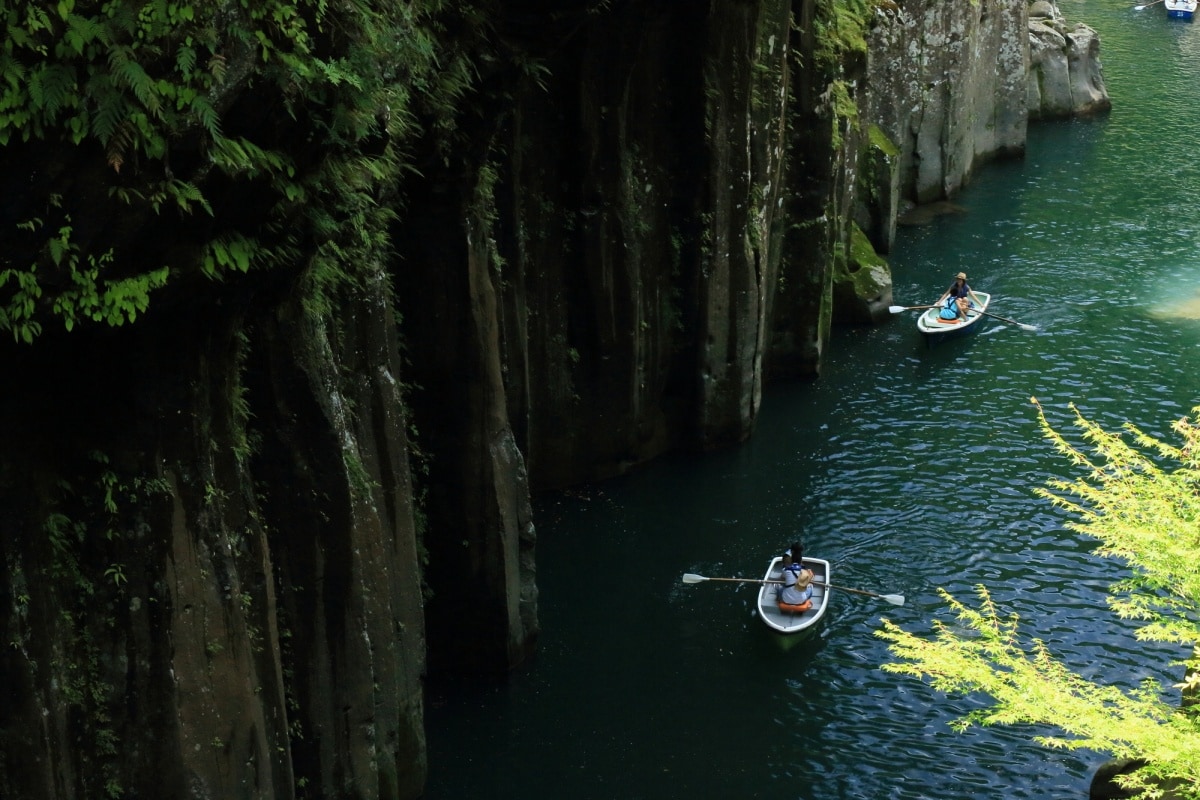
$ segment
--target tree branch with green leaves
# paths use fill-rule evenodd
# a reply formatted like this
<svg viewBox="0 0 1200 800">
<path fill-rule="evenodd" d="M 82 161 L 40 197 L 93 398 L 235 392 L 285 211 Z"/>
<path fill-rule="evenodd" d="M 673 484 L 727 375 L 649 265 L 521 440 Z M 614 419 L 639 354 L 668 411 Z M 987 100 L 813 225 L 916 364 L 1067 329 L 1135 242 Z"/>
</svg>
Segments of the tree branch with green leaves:
<svg viewBox="0 0 1200 800">
<path fill-rule="evenodd" d="M 1144 762 L 1142 768 L 1114 779 L 1120 785 L 1150 798 L 1169 785 L 1177 797 L 1200 798 L 1200 721 L 1193 706 L 1167 703 L 1164 686 L 1149 678 L 1132 692 L 1086 680 L 1055 657 L 1040 639 L 1022 640 L 1017 614 L 1002 615 L 985 586 L 978 586 L 979 608 L 973 608 L 939 589 L 957 620 L 954 626 L 936 620 L 930 639 L 909 633 L 887 619 L 878 633 L 898 660 L 884 665 L 883 670 L 929 680 L 935 689 L 953 694 L 984 693 L 993 703 L 958 720 L 952 726 L 961 731 L 975 725 L 1035 724 L 1057 729 L 1063 735 L 1035 737 L 1039 743 L 1053 748 L 1086 749 Z M 1128 577 L 1111 586 L 1108 604 L 1117 617 L 1139 621 L 1138 640 L 1181 644 L 1184 681 L 1174 687 L 1189 693 L 1200 687 L 1200 506 L 1200 460 L 1200 407 L 1171 426 L 1183 443 L 1173 446 L 1127 423 L 1120 432 L 1107 431 L 1071 407 L 1085 450 L 1053 428 L 1035 397 L 1041 431 L 1054 447 L 1084 474 L 1078 478 L 1053 480 L 1034 493 L 1073 515 L 1066 528 L 1099 541 L 1098 554 L 1121 561 L 1131 569 Z"/>
</svg>

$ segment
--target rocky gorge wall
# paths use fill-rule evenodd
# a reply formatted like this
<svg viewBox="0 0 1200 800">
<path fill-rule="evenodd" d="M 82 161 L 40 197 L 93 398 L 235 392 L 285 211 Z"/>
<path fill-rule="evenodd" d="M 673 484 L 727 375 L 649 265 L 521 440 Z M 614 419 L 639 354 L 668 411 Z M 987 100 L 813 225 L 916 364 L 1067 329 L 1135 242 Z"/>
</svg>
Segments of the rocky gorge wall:
<svg viewBox="0 0 1200 800">
<path fill-rule="evenodd" d="M 897 216 L 912 205 L 952 199 L 970 179 L 973 170 L 990 159 L 1023 154 L 1028 120 L 1085 116 L 1107 111 L 1111 106 L 1104 84 L 1096 32 L 1082 22 L 1068 23 L 1052 3 L 1040 0 L 1033 3 L 979 2 L 963 8 L 938 4 L 882 4 L 879 8 L 880 23 L 872 29 L 867 66 L 860 85 L 859 115 L 866 127 L 878 129 L 877 138 L 866 143 L 866 186 L 858 199 L 863 205 L 857 218 L 879 252 L 891 251 Z"/>
<path fill-rule="evenodd" d="M 768 379 L 816 376 L 832 324 L 872 322 L 891 299 L 885 253 L 902 203 L 952 196 L 984 159 L 1020 152 L 1032 101 L 1031 63 L 1046 64 L 1038 87 L 1095 85 L 1094 40 L 1067 37 L 1034 63 L 1025 1 L 832 3 L 828 0 L 715 0 L 702 4 L 520 1 L 502 6 L 415 4 L 426 17 L 396 12 L 382 50 L 358 49 L 380 32 L 356 27 L 381 9 L 351 3 L 317 44 L 324 90 L 352 91 L 334 70 L 367 58 L 409 94 L 445 92 L 454 107 L 399 106 L 401 91 L 369 98 L 323 95 L 298 113 L 279 99 L 296 96 L 296 63 L 274 74 L 249 49 L 227 41 L 209 57 L 214 105 L 244 158 L 220 175 L 195 123 L 166 133 L 167 157 L 150 146 L 137 162 L 107 142 L 5 138 L 0 150 L 0 216 L 7 287 L 42 274 L 46 303 L 86 275 L 54 269 L 73 251 L 126 275 L 163 262 L 181 274 L 123 327 L 43 325 L 37 337 L 0 344 L 6 382 L 0 462 L 0 627 L 6 642 L 0 672 L 15 700 L 0 707 L 0 795 L 7 797 L 419 797 L 424 783 L 423 678 L 452 671 L 502 674 L 534 652 L 539 630 L 532 493 L 619 474 L 671 450 L 710 451 L 751 437 Z M 113 198 L 151 194 L 164 181 L 184 181 L 204 193 L 213 213 L 165 213 L 147 200 L 132 213 Z M 72 239 L 29 244 L 27 226 L 66 205 Z M 65 7 L 46 35 L 91 30 Z M 255 266 L 213 274 L 204 257 Z M 176 65 L 144 61 L 143 72 L 171 76 Z M 1078 105 L 1081 91 L 1037 93 Z"/>
<path fill-rule="evenodd" d="M 446 239 L 458 225 L 460 251 L 474 253 L 454 295 L 476 299 L 475 313 L 495 320 L 495 328 L 471 346 L 493 346 L 500 356 L 484 397 L 414 399 L 416 427 L 432 440 L 463 427 L 444 418 L 447 405 L 472 404 L 455 412 L 459 420 L 494 422 L 502 404 L 520 460 L 512 473 L 532 490 L 561 487 L 617 474 L 671 449 L 705 450 L 743 440 L 752 434 L 764 382 L 771 376 L 814 376 L 833 322 L 878 322 L 891 298 L 887 266 L 870 249 L 887 250 L 901 203 L 953 197 L 982 162 L 1022 153 L 1031 100 L 1029 84 L 1046 73 L 1077 84 L 1080 64 L 1101 95 L 1100 70 L 1084 54 L 1035 65 L 1029 53 L 1035 30 L 1024 2 L 878 4 L 860 46 L 844 42 L 832 73 L 814 69 L 824 55 L 820 3 L 711 3 L 703 16 L 671 5 L 628 3 L 561 33 L 520 27 L 513 35 L 546 56 L 547 73 L 537 82 L 517 81 L 505 107 L 486 106 L 478 136 L 480 168 L 465 175 L 430 164 L 416 213 L 403 228 L 400 250 L 444 259 Z M 427 606 L 434 669 L 505 669 L 513 662 L 485 661 L 485 652 L 514 653 L 515 620 L 533 621 L 536 596 L 531 525 L 470 524 L 447 474 L 435 465 L 430 477 L 451 508 L 430 507 L 431 532 L 446 518 L 455 534 L 427 536 L 430 583 L 488 583 L 506 575 L 503 648 L 456 639 L 453 622 L 473 606 L 469 597 L 432 597 Z M 423 271 L 399 276 L 404 338 L 429 342 L 410 354 L 412 381 L 423 386 L 455 385 L 450 369 L 463 360 L 460 318 L 429 309 Z M 473 554 L 496 551 L 497 537 L 504 557 L 488 561 Z M 1061 113 L 1089 113 L 1097 108 L 1076 104 Z M 480 501 L 493 507 L 492 483 Z"/>
</svg>

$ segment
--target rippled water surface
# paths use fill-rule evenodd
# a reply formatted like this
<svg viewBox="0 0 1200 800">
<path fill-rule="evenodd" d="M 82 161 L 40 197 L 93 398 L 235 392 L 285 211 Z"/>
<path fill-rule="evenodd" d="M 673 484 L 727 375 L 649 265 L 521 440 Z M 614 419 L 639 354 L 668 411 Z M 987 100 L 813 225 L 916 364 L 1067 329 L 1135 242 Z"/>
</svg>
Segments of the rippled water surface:
<svg viewBox="0 0 1200 800">
<path fill-rule="evenodd" d="M 1105 119 L 1033 126 L 1026 159 L 985 168 L 959 200 L 966 211 L 903 232 L 892 260 L 898 304 L 929 303 L 961 267 L 977 288 L 995 293 L 991 312 L 1039 327 L 1033 334 L 994 319 L 971 338 L 924 350 L 910 313 L 877 329 L 839 331 L 820 381 L 770 390 L 756 436 L 743 447 L 702 459 L 669 459 L 636 475 L 542 503 L 538 510 L 542 637 L 535 662 L 502 683 L 436 687 L 428 707 L 431 798 L 832 798 L 958 800 L 965 798 L 1084 798 L 1100 754 L 1044 751 L 1030 741 L 1030 730 L 986 729 L 954 734 L 947 722 L 979 705 L 980 698 L 944 698 L 918 681 L 879 671 L 890 655 L 875 633 L 883 616 L 917 632 L 948 616 L 935 591 L 941 586 L 967 600 L 979 583 L 1079 672 L 1130 686 L 1149 675 L 1173 683 L 1172 649 L 1135 644 L 1128 626 L 1103 613 L 1105 590 L 1122 569 L 1091 555 L 1092 544 L 1063 530 L 1064 515 L 1031 493 L 1050 476 L 1072 476 L 1071 468 L 1040 438 L 1030 397 L 1037 396 L 1058 428 L 1069 429 L 1068 402 L 1110 428 L 1127 420 L 1167 438 L 1170 422 L 1200 403 L 1200 264 L 1195 202 L 1200 196 L 1200 163 L 1191 144 L 1200 128 L 1200 25 L 1167 22 L 1160 5 L 1135 12 L 1131 3 L 1059 0 L 1066 17 L 1095 26 L 1114 109 Z M 772 553 L 801 535 L 811 551 L 832 561 L 835 584 L 907 596 L 903 608 L 840 592 L 819 635 L 785 651 L 754 616 L 755 587 L 732 583 L 681 584 L 682 573 L 758 577 Z"/>
</svg>

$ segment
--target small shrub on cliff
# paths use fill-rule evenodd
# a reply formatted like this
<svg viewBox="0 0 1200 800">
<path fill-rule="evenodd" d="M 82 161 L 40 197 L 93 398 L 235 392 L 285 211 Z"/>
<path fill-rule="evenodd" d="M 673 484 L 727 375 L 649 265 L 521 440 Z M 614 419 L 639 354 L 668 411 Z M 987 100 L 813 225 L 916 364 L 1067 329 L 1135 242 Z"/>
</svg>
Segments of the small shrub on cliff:
<svg viewBox="0 0 1200 800">
<path fill-rule="evenodd" d="M 1050 747 L 1091 750 L 1146 762 L 1143 768 L 1114 780 L 1132 790 L 1170 785 L 1178 797 L 1200 798 L 1200 725 L 1195 706 L 1176 707 L 1163 699 L 1163 687 L 1150 679 L 1133 692 L 1089 682 L 1058 661 L 1041 641 L 1021 643 L 1016 615 L 1003 617 L 982 586 L 978 610 L 941 593 L 963 625 L 935 624 L 935 638 L 927 641 L 887 621 L 879 633 L 899 661 L 885 665 L 884 670 L 930 679 L 934 688 L 951 693 L 983 692 L 995 703 L 958 721 L 960 730 L 975 724 L 1039 724 L 1059 729 L 1066 735 L 1038 737 L 1038 741 Z M 1180 644 L 1189 656 L 1180 662 L 1188 679 L 1177 687 L 1192 695 L 1200 679 L 1200 515 L 1200 410 L 1173 424 L 1184 444 L 1174 447 L 1127 425 L 1133 444 L 1076 414 L 1076 423 L 1095 455 L 1091 458 L 1050 427 L 1039 405 L 1039 419 L 1044 435 L 1086 475 L 1073 481 L 1055 480 L 1037 493 L 1078 518 L 1066 527 L 1100 541 L 1099 554 L 1128 563 L 1131 576 L 1113 586 L 1109 604 L 1118 616 L 1143 622 L 1137 633 L 1139 639 Z"/>
</svg>

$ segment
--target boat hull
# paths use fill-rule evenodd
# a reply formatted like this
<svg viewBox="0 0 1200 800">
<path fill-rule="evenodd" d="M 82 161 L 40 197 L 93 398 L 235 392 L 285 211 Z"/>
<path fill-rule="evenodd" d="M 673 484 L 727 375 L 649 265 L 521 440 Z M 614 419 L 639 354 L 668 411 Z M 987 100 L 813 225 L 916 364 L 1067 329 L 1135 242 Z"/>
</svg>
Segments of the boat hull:
<svg viewBox="0 0 1200 800">
<path fill-rule="evenodd" d="M 1165 5 L 1168 18 L 1178 19 L 1190 21 L 1192 20 L 1197 9 L 1197 0 L 1166 0 Z"/>
<path fill-rule="evenodd" d="M 776 594 L 781 585 L 774 583 L 763 583 L 758 594 L 758 613 L 763 622 L 776 633 L 790 637 L 809 631 L 824 617 L 828 604 L 829 591 L 827 587 L 812 585 L 813 607 L 808 611 L 800 613 L 782 611 L 777 607 Z M 804 557 L 803 565 L 814 572 L 814 581 L 829 583 L 831 571 L 827 560 Z M 775 557 L 768 567 L 764 577 L 764 581 L 782 581 L 782 557 Z"/>
<path fill-rule="evenodd" d="M 979 329 L 986 316 L 984 312 L 990 303 L 991 294 L 986 292 L 974 292 L 981 302 L 980 307 L 973 306 L 966 321 L 957 320 L 947 321 L 939 319 L 939 308 L 932 308 L 921 314 L 917 321 L 917 326 L 930 348 L 945 340 L 962 337 Z"/>
</svg>

